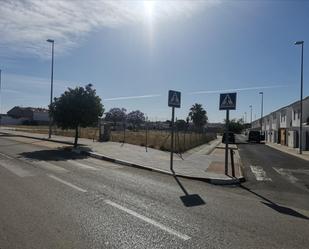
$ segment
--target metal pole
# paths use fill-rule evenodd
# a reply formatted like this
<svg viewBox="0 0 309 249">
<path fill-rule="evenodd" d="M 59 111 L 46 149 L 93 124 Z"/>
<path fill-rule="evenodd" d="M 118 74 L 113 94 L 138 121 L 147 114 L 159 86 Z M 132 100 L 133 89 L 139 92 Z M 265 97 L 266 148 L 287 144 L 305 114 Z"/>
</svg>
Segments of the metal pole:
<svg viewBox="0 0 309 249">
<path fill-rule="evenodd" d="M 262 97 L 261 102 L 261 117 L 260 121 L 261 125 L 261 133 L 263 129 L 262 130 L 263 121 L 262 123 L 263 113 L 263 92 L 258 93 L 261 94 Z"/>
<path fill-rule="evenodd" d="M 303 53 L 304 43 L 302 43 L 301 61 L 301 82 L 300 103 L 300 136 L 299 143 L 300 141 L 299 148 L 299 154 L 302 154 L 302 128 L 303 106 Z"/>
<path fill-rule="evenodd" d="M 252 105 L 248 106 L 250 107 L 250 123 L 252 123 Z"/>
<path fill-rule="evenodd" d="M 146 115 L 146 123 L 145 124 L 146 128 L 145 126 L 146 130 L 146 138 L 145 145 L 146 151 L 147 153 L 148 145 L 148 119 Z"/>
<path fill-rule="evenodd" d="M 52 56 L 51 73 L 51 83 L 50 100 L 50 106 L 52 105 L 53 93 L 53 75 L 54 59 L 54 41 L 52 41 Z M 50 139 L 51 138 L 52 130 L 52 122 L 51 115 L 49 115 L 49 134 L 48 138 Z"/>
<path fill-rule="evenodd" d="M 175 107 L 172 107 L 172 112 L 171 127 L 171 146 L 170 151 L 171 149 L 170 158 L 170 169 L 173 173 L 174 175 L 173 164 L 173 159 L 174 143 L 174 119 L 175 111 Z"/>
<path fill-rule="evenodd" d="M 0 68 L 0 127 L 2 123 L 1 106 L 2 107 L 1 103 L 2 105 L 1 101 L 2 103 L 1 93 L 2 81 L 1 83 L 2 78 L 1 80 L 2 72 L 2 71 Z"/>
<path fill-rule="evenodd" d="M 228 136 L 229 128 L 229 110 L 226 110 L 226 123 L 225 140 L 225 173 L 227 176 L 228 172 L 228 154 L 229 134 Z"/>
</svg>

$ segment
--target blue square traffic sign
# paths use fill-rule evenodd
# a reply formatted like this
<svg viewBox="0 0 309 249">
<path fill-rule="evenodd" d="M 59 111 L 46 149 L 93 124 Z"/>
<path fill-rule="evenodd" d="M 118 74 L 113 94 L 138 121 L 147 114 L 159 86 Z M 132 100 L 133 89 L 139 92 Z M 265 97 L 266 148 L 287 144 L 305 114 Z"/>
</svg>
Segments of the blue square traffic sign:
<svg viewBox="0 0 309 249">
<path fill-rule="evenodd" d="M 224 94 L 220 94 L 220 97 L 219 110 L 235 110 L 236 108 L 236 93 L 222 93 Z"/>
<path fill-rule="evenodd" d="M 180 108 L 181 102 L 181 92 L 170 90 L 169 89 L 168 100 L 168 105 L 169 107 L 173 107 Z"/>
</svg>

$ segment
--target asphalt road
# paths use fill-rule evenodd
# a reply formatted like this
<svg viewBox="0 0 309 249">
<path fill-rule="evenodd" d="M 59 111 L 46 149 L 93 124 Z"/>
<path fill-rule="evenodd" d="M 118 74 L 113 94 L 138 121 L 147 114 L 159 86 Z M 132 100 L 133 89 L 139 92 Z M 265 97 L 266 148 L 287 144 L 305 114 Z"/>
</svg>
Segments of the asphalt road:
<svg viewBox="0 0 309 249">
<path fill-rule="evenodd" d="M 246 187 L 229 187 L 215 186 L 202 182 L 173 177 L 145 170 L 137 169 L 88 158 L 79 157 L 68 152 L 59 151 L 36 144 L 36 140 L 18 141 L 0 135 L 0 249 L 24 248 L 175 248 L 306 248 L 309 242 L 309 208 L 303 209 L 286 206 L 290 212 L 284 212 L 271 203 L 258 196 Z"/>
<path fill-rule="evenodd" d="M 244 137 L 238 135 L 236 141 L 241 142 L 238 145 L 240 154 L 244 167 L 246 182 L 243 186 L 247 187 L 271 201 L 285 205 L 287 205 L 303 209 L 309 209 L 309 161 L 304 160 L 277 150 L 264 144 L 246 143 Z"/>
</svg>

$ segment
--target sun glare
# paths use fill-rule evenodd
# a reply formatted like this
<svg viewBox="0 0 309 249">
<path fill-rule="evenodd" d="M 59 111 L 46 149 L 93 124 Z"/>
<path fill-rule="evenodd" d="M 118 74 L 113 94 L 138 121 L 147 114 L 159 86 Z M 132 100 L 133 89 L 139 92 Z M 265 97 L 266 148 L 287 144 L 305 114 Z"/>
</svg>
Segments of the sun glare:
<svg viewBox="0 0 309 249">
<path fill-rule="evenodd" d="M 155 2 L 156 1 L 151 0 L 148 0 L 144 1 L 144 6 L 145 14 L 147 18 L 152 19 L 154 10 Z"/>
</svg>

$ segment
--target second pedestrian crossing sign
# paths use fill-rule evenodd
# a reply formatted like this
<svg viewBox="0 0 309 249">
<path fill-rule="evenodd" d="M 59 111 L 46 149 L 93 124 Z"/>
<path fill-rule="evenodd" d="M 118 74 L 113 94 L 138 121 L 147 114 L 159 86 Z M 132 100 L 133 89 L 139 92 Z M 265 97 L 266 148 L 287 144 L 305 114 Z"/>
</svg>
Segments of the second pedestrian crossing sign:
<svg viewBox="0 0 309 249">
<path fill-rule="evenodd" d="M 173 107 L 180 108 L 181 102 L 181 92 L 170 90 L 169 89 L 168 98 L 168 105 L 169 107 Z"/>
<path fill-rule="evenodd" d="M 225 94 L 220 94 L 220 98 L 219 109 L 222 110 L 235 110 L 236 108 L 236 93 L 223 93 Z"/>
</svg>

